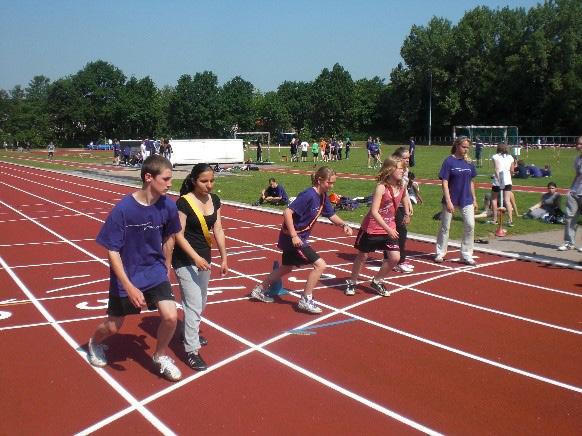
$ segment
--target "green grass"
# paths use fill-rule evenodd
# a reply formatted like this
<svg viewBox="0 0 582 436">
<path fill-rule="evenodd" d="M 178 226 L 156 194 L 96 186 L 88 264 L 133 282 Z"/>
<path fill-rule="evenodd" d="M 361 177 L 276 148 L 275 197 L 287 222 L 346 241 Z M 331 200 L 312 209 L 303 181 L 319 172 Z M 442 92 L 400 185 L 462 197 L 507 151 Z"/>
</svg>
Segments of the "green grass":
<svg viewBox="0 0 582 436">
<path fill-rule="evenodd" d="M 310 185 L 309 176 L 269 171 L 269 165 L 263 165 L 260 171 L 246 171 L 229 175 L 218 174 L 215 189 L 222 199 L 250 204 L 257 200 L 260 192 L 267 184 L 269 178 L 274 177 L 284 186 L 290 196 L 294 196 Z M 514 182 L 520 185 L 535 186 L 546 186 L 549 180 L 555 181 L 559 187 L 568 187 L 573 177 L 572 163 L 577 153 L 574 149 L 561 150 L 559 155 L 550 149 L 522 152 L 522 157 L 528 163 L 534 163 L 539 166 L 550 164 L 554 175 L 551 179 L 541 178 L 519 179 Z M 415 206 L 415 213 L 409 231 L 415 233 L 432 236 L 436 235 L 439 222 L 432 219 L 433 215 L 440 210 L 441 190 L 439 185 L 423 184 L 421 188 L 424 204 Z M 450 147 L 429 146 L 417 146 L 416 166 L 412 168 L 418 179 L 437 179 L 442 161 L 450 153 Z M 340 173 L 346 173 L 375 175 L 377 170 L 367 169 L 366 152 L 362 143 L 357 143 L 358 148 L 352 148 L 350 159 L 328 163 Z M 40 167 L 71 171 L 70 167 L 54 164 L 46 160 L 46 154 L 10 152 L 0 152 L 0 160 Z M 348 197 L 364 196 L 371 195 L 375 182 L 339 177 L 333 191 Z M 322 163 L 304 162 L 282 162 L 283 155 L 289 157 L 289 151 L 287 147 L 279 149 L 276 145 L 268 151 L 264 149 L 263 156 L 265 160 L 270 154 L 270 161 L 288 168 L 314 171 Z M 111 152 L 92 152 L 91 157 L 79 155 L 68 150 L 58 150 L 54 159 L 74 162 L 110 164 L 112 159 Z M 515 227 L 510 229 L 511 235 L 560 229 L 561 226 L 545 224 L 541 222 L 514 217 Z M 540 195 L 527 193 L 515 192 L 519 212 L 523 213 L 528 207 L 539 201 Z M 484 155 L 484 167 L 478 169 L 477 182 L 489 183 L 492 169 L 488 160 L 493 151 L 486 148 Z M 340 211 L 339 215 L 344 219 L 358 224 L 369 209 L 364 205 L 353 211 Z M 477 220 L 475 231 L 476 237 L 487 238 L 495 231 L 494 226 L 485 224 L 484 220 Z M 460 218 L 456 216 L 450 231 L 451 238 L 459 239 L 462 232 Z M 390 154 L 397 146 L 382 146 L 383 158 Z M 477 198 L 481 204 L 484 195 L 490 189 L 477 189 Z M 178 191 L 183 180 L 175 179 L 173 183 L 173 189 Z M 245 153 L 246 159 L 255 158 L 254 149 Z M 22 161 L 20 157 L 36 159 L 33 161 Z M 272 207 L 282 210 L 282 207 Z"/>
</svg>

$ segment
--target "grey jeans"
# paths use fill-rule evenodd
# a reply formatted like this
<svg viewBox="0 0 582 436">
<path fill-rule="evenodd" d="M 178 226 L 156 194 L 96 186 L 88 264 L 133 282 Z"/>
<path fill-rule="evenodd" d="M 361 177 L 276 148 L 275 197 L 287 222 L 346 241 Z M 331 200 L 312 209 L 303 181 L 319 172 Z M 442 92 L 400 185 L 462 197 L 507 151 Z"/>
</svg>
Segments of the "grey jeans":
<svg viewBox="0 0 582 436">
<path fill-rule="evenodd" d="M 582 195 L 578 195 L 571 192 L 568 195 L 567 200 L 565 222 L 564 241 L 573 245 L 575 244 L 575 237 L 577 226 L 578 219 L 582 211 Z"/>
<path fill-rule="evenodd" d="M 461 258 L 468 260 L 472 259 L 474 242 L 474 228 L 475 224 L 474 213 L 474 205 L 472 204 L 461 208 L 461 211 L 464 224 L 464 228 L 463 237 L 461 243 Z M 438 235 L 437 234 L 436 255 L 438 257 L 444 257 L 447 252 L 450 225 L 453 214 L 447 211 L 446 206 L 443 205 L 441 216 L 441 222 Z"/>
<path fill-rule="evenodd" d="M 201 346 L 199 340 L 199 328 L 202 316 L 207 300 L 207 290 L 210 277 L 210 270 L 204 271 L 199 271 L 197 267 L 193 265 L 189 265 L 175 269 L 182 295 L 182 304 L 184 312 L 184 345 L 186 353 L 197 352 Z"/>
</svg>

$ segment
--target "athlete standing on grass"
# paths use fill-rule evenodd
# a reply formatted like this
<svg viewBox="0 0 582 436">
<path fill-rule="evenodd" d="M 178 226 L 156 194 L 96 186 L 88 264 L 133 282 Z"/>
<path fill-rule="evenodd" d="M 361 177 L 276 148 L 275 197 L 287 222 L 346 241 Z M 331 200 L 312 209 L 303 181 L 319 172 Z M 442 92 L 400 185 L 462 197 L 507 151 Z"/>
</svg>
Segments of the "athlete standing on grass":
<svg viewBox="0 0 582 436">
<path fill-rule="evenodd" d="M 362 264 L 366 262 L 369 253 L 378 250 L 384 250 L 384 260 L 380 269 L 369 284 L 380 296 L 390 296 L 382 282 L 385 277 L 396 265 L 400 257 L 398 241 L 398 232 L 396 228 L 396 214 L 400 203 L 406 191 L 403 181 L 403 175 L 406 166 L 405 161 L 389 158 L 384 161 L 376 180 L 377 184 L 373 194 L 371 207 L 361 224 L 354 247 L 359 251 L 354 262 L 350 279 L 346 280 L 345 295 L 354 295 Z"/>
<path fill-rule="evenodd" d="M 142 188 L 132 194 L 126 196 L 114 207 L 97 236 L 97 242 L 108 250 L 110 273 L 109 299 L 106 320 L 99 325 L 88 343 L 88 357 L 91 364 L 100 367 L 107 366 L 104 340 L 118 332 L 122 326 L 126 315 L 139 314 L 142 308 L 153 310 L 157 307 L 161 320 L 157 333 L 157 345 L 153 357 L 154 364 L 162 375 L 171 382 L 181 379 L 181 373 L 167 353 L 168 345 L 174 334 L 177 321 L 177 310 L 169 279 L 170 261 L 176 234 L 181 228 L 175 203 L 165 195 L 171 187 L 172 175 L 172 165 L 168 160 L 160 156 L 154 155 L 146 159 L 141 170 Z"/>
<path fill-rule="evenodd" d="M 207 299 L 207 292 L 211 269 L 211 240 L 208 228 L 212 229 L 222 260 L 220 271 L 224 276 L 228 271 L 224 231 L 222 227 L 220 209 L 221 205 L 219 197 L 211 192 L 214 185 L 214 172 L 211 166 L 205 163 L 201 163 L 194 166 L 189 176 L 185 178 L 180 191 L 181 196 L 176 203 L 182 230 L 176 236 L 176 245 L 173 255 L 172 262 L 182 293 L 182 303 L 184 311 L 184 346 L 187 354 L 186 361 L 191 368 L 199 371 L 208 369 L 206 364 L 199 352 L 200 347 L 208 343 L 204 337 L 199 335 L 199 329 L 201 318 Z"/>
<path fill-rule="evenodd" d="M 334 224 L 343 227 L 344 234 L 351 236 L 352 230 L 335 212 L 328 198 L 327 194 L 334 186 L 336 179 L 335 171 L 327 167 L 320 167 L 311 177 L 313 186 L 300 193 L 297 197 L 283 212 L 284 220 L 279 236 L 278 246 L 282 251 L 282 266 L 272 271 L 266 279 L 252 290 L 251 297 L 269 304 L 275 300 L 265 293 L 269 286 L 291 272 L 293 268 L 311 264 L 313 268 L 308 276 L 303 294 L 298 303 L 298 309 L 310 313 L 318 314 L 322 312 L 313 299 L 312 294 L 315 286 L 327 266 L 325 262 L 310 246 L 308 240 L 312 228 L 320 215 L 326 217 Z"/>
</svg>

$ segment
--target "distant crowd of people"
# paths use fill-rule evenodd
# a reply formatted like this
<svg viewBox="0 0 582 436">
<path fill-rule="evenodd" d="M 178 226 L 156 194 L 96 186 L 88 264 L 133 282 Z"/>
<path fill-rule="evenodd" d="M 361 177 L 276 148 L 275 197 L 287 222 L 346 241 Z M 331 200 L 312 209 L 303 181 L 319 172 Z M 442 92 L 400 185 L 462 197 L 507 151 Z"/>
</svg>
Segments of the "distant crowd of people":
<svg viewBox="0 0 582 436">
<path fill-rule="evenodd" d="M 151 155 L 159 155 L 171 160 L 173 151 L 169 139 L 165 138 L 158 140 L 152 140 L 146 137 L 141 142 L 139 149 L 134 148 L 128 143 L 121 144 L 118 139 L 114 139 L 112 144 L 113 152 L 113 161 L 114 165 L 132 166 L 137 167 L 141 166 L 147 157 Z"/>
</svg>

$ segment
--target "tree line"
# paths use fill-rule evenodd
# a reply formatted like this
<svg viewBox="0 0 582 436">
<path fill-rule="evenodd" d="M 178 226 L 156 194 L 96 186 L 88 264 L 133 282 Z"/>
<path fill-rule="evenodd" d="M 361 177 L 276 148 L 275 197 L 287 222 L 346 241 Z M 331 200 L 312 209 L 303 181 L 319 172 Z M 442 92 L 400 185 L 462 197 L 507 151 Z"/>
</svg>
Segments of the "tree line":
<svg viewBox="0 0 582 436">
<path fill-rule="evenodd" d="M 53 141 L 62 144 L 83 144 L 105 138 L 173 137 L 178 138 L 229 137 L 235 124 L 240 131 L 296 131 L 303 137 L 346 135 L 357 138 L 373 134 L 396 140 L 427 134 L 430 101 L 433 135 L 449 135 L 453 124 L 517 125 L 523 134 L 578 135 L 582 121 L 582 2 L 578 0 L 548 0 L 529 9 L 477 7 L 466 12 L 456 25 L 443 18 L 434 17 L 425 25 L 413 25 L 401 48 L 402 62 L 391 71 L 388 80 L 378 77 L 354 80 L 346 69 L 338 64 L 325 69 L 312 81 L 284 81 L 275 91 L 261 92 L 251 83 L 238 76 L 220 86 L 214 72 L 207 71 L 182 75 L 174 86 L 157 87 L 149 76 L 127 78 L 119 68 L 102 60 L 91 62 L 75 74 L 53 81 L 42 75 L 34 77 L 26 87 L 16 86 L 11 90 L 0 90 L 0 140 L 41 145 Z"/>
</svg>

